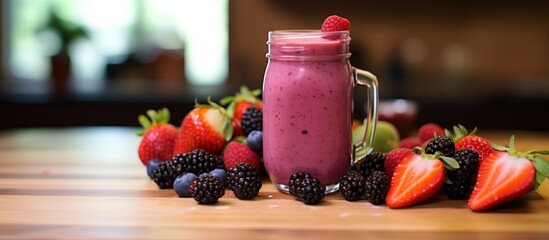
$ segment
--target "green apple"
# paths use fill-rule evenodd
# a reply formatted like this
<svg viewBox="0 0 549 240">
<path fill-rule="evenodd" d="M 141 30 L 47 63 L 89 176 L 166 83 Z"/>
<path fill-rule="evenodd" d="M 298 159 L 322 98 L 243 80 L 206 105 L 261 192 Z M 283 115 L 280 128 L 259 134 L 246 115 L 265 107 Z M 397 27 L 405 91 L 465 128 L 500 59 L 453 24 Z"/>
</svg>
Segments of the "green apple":
<svg viewBox="0 0 549 240">
<path fill-rule="evenodd" d="M 386 153 L 398 147 L 399 145 L 400 137 L 396 128 L 392 123 L 384 121 L 378 121 L 375 134 L 374 139 L 372 146 L 373 146 L 373 151 Z"/>
</svg>

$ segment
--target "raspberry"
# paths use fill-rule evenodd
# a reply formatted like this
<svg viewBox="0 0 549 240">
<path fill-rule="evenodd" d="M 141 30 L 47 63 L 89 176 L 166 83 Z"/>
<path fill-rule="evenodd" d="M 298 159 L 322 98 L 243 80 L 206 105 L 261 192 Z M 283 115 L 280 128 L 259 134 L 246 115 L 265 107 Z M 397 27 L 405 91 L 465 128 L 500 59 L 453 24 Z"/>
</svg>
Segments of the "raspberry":
<svg viewBox="0 0 549 240">
<path fill-rule="evenodd" d="M 411 149 L 405 148 L 396 148 L 398 149 L 393 149 L 393 150 L 386 154 L 386 159 L 384 164 L 384 168 L 386 173 L 389 178 L 391 178 L 397 165 L 399 164 L 404 157 L 411 153 L 412 153 Z"/>
<path fill-rule="evenodd" d="M 250 164 L 258 171 L 260 167 L 260 159 L 258 155 L 254 151 L 249 148 L 247 144 L 235 141 L 231 141 L 227 146 L 224 152 L 223 156 L 225 168 L 227 171 L 235 166 L 241 162 Z"/>
<path fill-rule="evenodd" d="M 330 15 L 332 16 L 327 17 L 324 21 L 321 28 L 321 32 L 344 31 L 350 29 L 350 23 L 348 19 L 335 15 Z"/>
<path fill-rule="evenodd" d="M 424 143 L 417 137 L 411 137 L 403 139 L 402 139 L 399 144 L 399 148 L 406 148 L 411 149 L 415 147 L 421 146 Z"/>
<path fill-rule="evenodd" d="M 348 201 L 355 201 L 359 200 L 364 196 L 365 192 L 365 178 L 358 172 L 353 170 L 349 170 L 342 178 L 340 182 L 340 186 L 339 190 L 343 198 Z"/>
<path fill-rule="evenodd" d="M 420 127 L 418 131 L 418 136 L 420 140 L 424 143 L 435 137 L 440 136 L 445 136 L 445 133 L 444 129 L 440 126 L 436 124 L 432 123 L 427 123 Z"/>
</svg>

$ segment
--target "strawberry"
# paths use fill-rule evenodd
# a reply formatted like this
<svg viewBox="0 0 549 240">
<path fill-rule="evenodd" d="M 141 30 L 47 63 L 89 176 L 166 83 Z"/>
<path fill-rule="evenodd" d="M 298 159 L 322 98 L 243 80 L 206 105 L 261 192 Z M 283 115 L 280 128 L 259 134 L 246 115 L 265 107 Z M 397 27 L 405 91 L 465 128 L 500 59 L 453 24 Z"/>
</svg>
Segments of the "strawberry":
<svg viewBox="0 0 549 240">
<path fill-rule="evenodd" d="M 516 152 L 514 144 L 514 136 L 512 136 L 510 142 L 509 147 L 494 145 L 495 151 L 490 154 L 480 163 L 477 181 L 468 202 L 468 206 L 472 211 L 477 212 L 484 211 L 521 197 L 533 189 L 535 189 L 547 178 L 549 178 L 549 162 L 534 154 L 549 154 L 549 150 L 533 150 L 525 152 Z"/>
<path fill-rule="evenodd" d="M 412 153 L 411 149 L 405 148 L 397 148 L 390 151 L 390 152 L 386 154 L 386 158 L 384 164 L 384 169 L 388 177 L 391 178 L 393 174 L 396 167 L 407 155 Z"/>
<path fill-rule="evenodd" d="M 424 143 L 417 137 L 409 137 L 402 139 L 399 143 L 399 147 L 402 148 L 406 148 L 410 149 L 421 146 Z"/>
<path fill-rule="evenodd" d="M 161 161 L 166 161 L 172 159 L 172 154 L 175 143 L 178 137 L 179 133 L 176 127 L 168 123 L 170 118 L 170 113 L 168 109 L 164 108 L 158 111 L 150 110 L 146 112 L 147 116 L 143 115 L 138 115 L 138 120 L 144 129 L 137 134 L 142 137 L 138 150 L 138 154 L 141 161 L 145 166 L 151 159 L 157 159 Z"/>
<path fill-rule="evenodd" d="M 439 153 L 432 155 L 425 154 L 423 148 L 415 148 L 419 153 L 408 154 L 395 169 L 386 199 L 386 204 L 391 208 L 402 208 L 416 204 L 432 197 L 442 188 L 445 181 L 445 167 L 452 169 L 460 167 L 452 158 L 446 159 L 444 163 L 438 159 Z"/>
<path fill-rule="evenodd" d="M 477 129 L 476 127 L 469 133 L 465 127 L 461 125 L 453 126 L 454 133 L 453 137 L 449 131 L 446 131 L 446 135 L 450 136 L 454 139 L 455 145 L 455 150 L 464 149 L 471 149 L 476 151 L 479 155 L 479 162 L 482 162 L 484 158 L 491 154 L 494 150 L 490 142 L 484 138 L 476 135 Z"/>
<path fill-rule="evenodd" d="M 248 147 L 246 143 L 235 141 L 230 141 L 227 145 L 225 150 L 223 154 L 224 164 L 227 171 L 235 166 L 239 163 L 244 162 L 242 163 L 247 163 L 255 167 L 256 171 L 260 169 L 260 159 L 257 153 L 256 153 Z"/>
<path fill-rule="evenodd" d="M 262 94 L 260 89 L 250 91 L 246 86 L 241 86 L 240 92 L 235 94 L 234 96 L 229 96 L 224 98 L 220 100 L 220 104 L 227 107 L 228 116 L 232 118 L 232 125 L 234 129 L 233 137 L 241 136 L 245 135 L 240 125 L 241 123 L 241 119 L 243 114 L 249 107 L 254 106 L 261 110 L 263 106 L 262 101 L 258 97 Z"/>
<path fill-rule="evenodd" d="M 328 17 L 324 20 L 324 21 L 321 28 L 321 32 L 344 31 L 349 30 L 350 28 L 350 23 L 348 19 L 336 15 L 332 15 Z"/>
<path fill-rule="evenodd" d="M 437 124 L 433 123 L 427 123 L 423 125 L 418 129 L 418 136 L 420 140 L 424 143 L 435 137 L 440 136 L 445 136 L 445 132 L 443 128 Z"/>
<path fill-rule="evenodd" d="M 173 155 L 190 152 L 196 149 L 203 149 L 208 152 L 217 155 L 221 153 L 226 143 L 232 136 L 233 129 L 231 123 L 230 118 L 224 108 L 213 102 L 208 98 L 208 104 L 200 104 L 196 102 L 195 108 L 186 115 L 182 121 L 181 126 L 181 133 L 174 148 Z"/>
</svg>

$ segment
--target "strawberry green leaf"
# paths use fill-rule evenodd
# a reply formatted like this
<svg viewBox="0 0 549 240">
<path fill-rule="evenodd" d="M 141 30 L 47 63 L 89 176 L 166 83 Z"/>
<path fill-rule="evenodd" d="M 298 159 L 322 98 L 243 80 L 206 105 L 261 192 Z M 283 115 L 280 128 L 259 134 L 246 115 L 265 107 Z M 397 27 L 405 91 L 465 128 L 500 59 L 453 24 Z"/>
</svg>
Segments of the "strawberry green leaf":
<svg viewBox="0 0 549 240">
<path fill-rule="evenodd" d="M 526 153 L 531 154 L 536 154 L 549 155 L 549 150 L 534 150 L 530 151 L 526 152 Z"/>
<path fill-rule="evenodd" d="M 262 91 L 261 89 L 256 89 L 251 91 L 251 95 L 255 96 L 256 97 L 260 95 L 261 95 Z"/>
<path fill-rule="evenodd" d="M 222 106 L 223 104 L 223 106 L 233 102 L 235 98 L 234 96 L 228 96 L 223 98 L 219 101 Z"/>
<path fill-rule="evenodd" d="M 142 114 L 138 116 L 138 121 L 143 128 L 143 130 L 137 132 L 138 137 L 139 136 L 142 136 L 146 130 L 150 128 L 151 127 L 151 123 L 150 120 L 144 115 Z"/>
<path fill-rule="evenodd" d="M 536 190 L 546 178 L 549 178 L 549 161 L 537 156 L 535 156 L 531 158 L 533 164 L 536 171 L 536 179 L 535 188 Z"/>
<path fill-rule="evenodd" d="M 510 149 L 508 148 L 507 147 L 495 144 L 492 144 L 492 147 L 497 150 L 500 151 L 507 151 Z"/>
<path fill-rule="evenodd" d="M 444 156 L 440 156 L 440 158 L 442 161 L 442 162 L 446 169 L 447 169 L 451 171 L 455 170 L 460 168 L 459 163 L 453 158 L 448 157 Z"/>
<path fill-rule="evenodd" d="M 227 117 L 226 117 L 223 124 L 223 133 L 226 141 L 230 141 L 233 135 L 233 132 L 234 130 L 231 123 L 231 119 Z"/>
<path fill-rule="evenodd" d="M 534 156 L 532 159 L 533 164 L 537 172 L 541 174 L 547 178 L 549 178 L 549 161 L 537 156 Z"/>
<path fill-rule="evenodd" d="M 538 171 L 536 174 L 536 180 L 534 185 L 534 189 L 537 189 L 543 182 L 546 178 L 546 177 L 541 174 Z"/>
</svg>

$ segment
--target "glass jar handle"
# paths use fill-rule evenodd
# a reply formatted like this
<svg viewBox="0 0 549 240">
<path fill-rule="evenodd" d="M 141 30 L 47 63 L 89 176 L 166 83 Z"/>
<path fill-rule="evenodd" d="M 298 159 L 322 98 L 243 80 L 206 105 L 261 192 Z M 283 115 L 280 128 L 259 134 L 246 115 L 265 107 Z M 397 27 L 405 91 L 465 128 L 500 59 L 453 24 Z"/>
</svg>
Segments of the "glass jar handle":
<svg viewBox="0 0 549 240">
<path fill-rule="evenodd" d="M 363 158 L 372 151 L 372 146 L 374 138 L 378 117 L 377 111 L 378 105 L 378 81 L 376 76 L 370 72 L 353 67 L 353 74 L 355 85 L 362 85 L 367 87 L 367 109 L 365 121 L 365 131 L 364 136 L 360 142 L 354 145 L 354 157 L 353 161 L 355 162 Z"/>
</svg>

